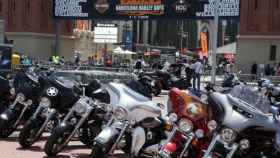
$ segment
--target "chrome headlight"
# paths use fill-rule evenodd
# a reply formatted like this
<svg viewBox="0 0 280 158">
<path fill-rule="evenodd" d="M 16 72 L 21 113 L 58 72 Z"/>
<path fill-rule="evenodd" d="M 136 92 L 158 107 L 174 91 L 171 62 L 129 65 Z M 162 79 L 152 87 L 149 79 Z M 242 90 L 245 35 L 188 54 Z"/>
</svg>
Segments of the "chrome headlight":
<svg viewBox="0 0 280 158">
<path fill-rule="evenodd" d="M 10 92 L 10 94 L 14 96 L 15 94 L 16 96 L 16 93 L 15 88 L 11 88 L 9 92 Z"/>
<path fill-rule="evenodd" d="M 178 118 L 177 114 L 173 113 L 171 113 L 168 117 L 171 122 L 175 123 L 178 119 Z"/>
<path fill-rule="evenodd" d="M 214 120 L 212 120 L 208 122 L 207 126 L 210 131 L 214 131 L 217 127 L 217 122 Z"/>
<path fill-rule="evenodd" d="M 18 93 L 17 96 L 18 101 L 20 102 L 24 102 L 25 100 L 25 95 L 22 93 Z"/>
<path fill-rule="evenodd" d="M 114 117 L 118 120 L 125 120 L 127 115 L 127 111 L 123 108 L 121 107 L 117 107 L 114 112 Z"/>
<path fill-rule="evenodd" d="M 191 121 L 187 119 L 181 119 L 178 124 L 179 125 L 179 129 L 186 133 L 190 133 L 192 131 L 193 127 L 193 125 Z"/>
<path fill-rule="evenodd" d="M 229 128 L 226 128 L 221 131 L 221 136 L 222 140 L 228 143 L 230 143 L 234 141 L 237 135 L 236 132 Z"/>
<path fill-rule="evenodd" d="M 47 107 L 51 106 L 51 102 L 49 98 L 43 97 L 42 97 L 39 105 L 42 106 Z"/>
<path fill-rule="evenodd" d="M 74 107 L 74 111 L 79 114 L 81 115 L 85 113 L 86 113 L 87 109 L 87 107 L 84 103 L 78 102 L 77 102 Z"/>
<path fill-rule="evenodd" d="M 250 148 L 250 144 L 249 140 L 246 139 L 242 139 L 239 144 L 240 144 L 240 147 L 238 147 L 242 150 L 245 150 Z"/>
</svg>

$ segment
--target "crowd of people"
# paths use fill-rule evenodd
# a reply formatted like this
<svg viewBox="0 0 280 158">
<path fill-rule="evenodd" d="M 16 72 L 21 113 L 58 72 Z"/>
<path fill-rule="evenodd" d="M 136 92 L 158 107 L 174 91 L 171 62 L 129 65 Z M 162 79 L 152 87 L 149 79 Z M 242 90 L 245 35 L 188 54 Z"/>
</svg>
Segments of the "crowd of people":
<svg viewBox="0 0 280 158">
<path fill-rule="evenodd" d="M 151 65 L 151 66 L 153 70 L 157 70 L 168 71 L 175 75 L 175 76 L 179 78 L 184 77 L 187 79 L 188 83 L 192 83 L 192 86 L 194 90 L 200 91 L 201 83 L 201 77 L 204 72 L 205 67 L 205 63 L 198 57 L 196 57 L 192 60 L 183 59 L 185 60 L 179 60 L 175 63 L 170 63 L 166 60 L 161 64 L 160 62 L 156 62 Z M 137 61 L 135 63 L 134 67 L 136 71 L 134 72 L 140 72 L 146 65 L 142 57 L 139 57 Z"/>
<path fill-rule="evenodd" d="M 251 74 L 255 76 L 280 76 L 280 63 L 276 64 L 257 64 L 255 61 L 251 67 Z"/>
</svg>

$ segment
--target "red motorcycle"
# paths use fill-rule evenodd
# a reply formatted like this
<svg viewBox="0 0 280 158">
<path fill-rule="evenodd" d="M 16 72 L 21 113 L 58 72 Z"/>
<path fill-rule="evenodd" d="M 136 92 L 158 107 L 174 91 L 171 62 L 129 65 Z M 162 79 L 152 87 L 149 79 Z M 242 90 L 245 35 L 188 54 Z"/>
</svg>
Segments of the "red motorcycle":
<svg viewBox="0 0 280 158">
<path fill-rule="evenodd" d="M 169 117 L 173 123 L 173 128 L 167 139 L 166 143 L 160 148 L 159 156 L 163 158 L 203 158 L 203 150 L 207 149 L 208 145 L 211 140 L 211 135 L 212 131 L 216 128 L 217 124 L 215 121 L 209 121 L 209 117 L 210 111 L 209 106 L 205 103 L 199 98 L 192 94 L 188 91 L 182 91 L 176 88 L 172 88 L 169 93 L 169 103 L 170 113 Z"/>
</svg>

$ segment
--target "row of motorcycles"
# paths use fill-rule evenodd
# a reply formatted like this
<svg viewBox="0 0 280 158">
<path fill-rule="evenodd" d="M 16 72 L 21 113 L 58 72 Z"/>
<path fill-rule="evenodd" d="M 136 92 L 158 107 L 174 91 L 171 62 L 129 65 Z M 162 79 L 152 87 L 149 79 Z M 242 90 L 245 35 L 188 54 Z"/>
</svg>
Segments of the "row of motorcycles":
<svg viewBox="0 0 280 158">
<path fill-rule="evenodd" d="M 232 87 L 230 91 L 216 91 L 213 85 L 209 83 L 205 88 L 204 99 L 190 90 L 181 90 L 177 88 L 170 88 L 167 105 L 152 102 L 153 84 L 148 78 L 140 76 L 136 79 L 125 83 L 113 82 L 103 84 L 93 78 L 88 77 L 82 80 L 78 80 L 63 73 L 43 71 L 38 68 L 32 68 L 25 71 L 17 73 L 12 81 L 0 77 L 3 87 L 1 94 L 0 135 L 2 139 L 11 135 L 14 131 L 19 130 L 19 144 L 24 148 L 29 148 L 41 138 L 44 132 L 51 133 L 46 142 L 44 148 L 45 153 L 49 156 L 55 156 L 63 150 L 74 137 L 78 137 L 80 141 L 93 150 L 90 155 L 93 158 L 109 157 L 117 150 L 122 150 L 131 157 L 178 158 L 233 158 L 250 158 L 261 157 L 278 158 L 280 150 L 280 131 L 279 104 L 280 92 L 278 87 L 272 84 L 267 80 L 261 79 L 257 88 L 251 87 L 241 83 Z"/>
</svg>

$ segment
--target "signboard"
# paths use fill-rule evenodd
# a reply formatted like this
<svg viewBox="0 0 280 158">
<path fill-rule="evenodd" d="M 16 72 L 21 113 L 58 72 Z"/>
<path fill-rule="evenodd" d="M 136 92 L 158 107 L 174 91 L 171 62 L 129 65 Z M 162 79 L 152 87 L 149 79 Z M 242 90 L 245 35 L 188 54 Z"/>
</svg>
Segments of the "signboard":
<svg viewBox="0 0 280 158">
<path fill-rule="evenodd" d="M 201 32 L 200 35 L 200 39 L 201 45 L 203 56 L 208 57 L 208 40 L 207 36 L 205 32 Z"/>
<path fill-rule="evenodd" d="M 132 37 L 133 39 L 133 32 L 130 30 L 125 30 L 123 33 L 123 42 L 125 46 L 125 50 L 132 50 L 133 43 L 132 39 L 133 41 Z"/>
<path fill-rule="evenodd" d="M 169 19 L 176 18 L 184 19 L 187 18 L 196 18 L 200 19 L 207 18 L 213 18 L 215 6 L 215 0 L 208 0 L 210 4 L 201 3 L 199 2 L 203 0 L 54 0 L 54 6 L 53 10 L 55 18 L 86 19 L 110 19 L 137 20 L 171 18 Z M 239 17 L 240 9 L 240 0 L 220 0 L 219 5 L 219 15 L 223 17 Z"/>
<path fill-rule="evenodd" d="M 97 43 L 117 43 L 118 41 L 118 27 L 115 26 L 115 24 L 97 24 L 97 25 L 94 29 L 94 42 Z"/>
</svg>

